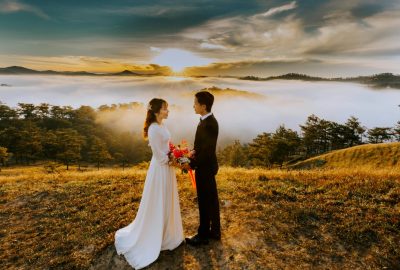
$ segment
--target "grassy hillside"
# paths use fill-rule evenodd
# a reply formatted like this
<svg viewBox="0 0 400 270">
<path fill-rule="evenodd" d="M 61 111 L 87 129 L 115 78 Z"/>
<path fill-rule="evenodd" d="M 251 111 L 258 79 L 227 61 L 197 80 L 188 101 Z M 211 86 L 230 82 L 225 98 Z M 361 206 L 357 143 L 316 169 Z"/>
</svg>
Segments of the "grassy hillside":
<svg viewBox="0 0 400 270">
<path fill-rule="evenodd" d="M 278 170 L 221 168 L 217 178 L 221 203 L 222 240 L 197 249 L 183 245 L 173 251 L 162 252 L 159 259 L 147 269 L 351 269 L 397 269 L 400 258 L 400 169 L 367 170 L 363 169 L 343 169 L 308 171 L 284 171 Z M 135 215 L 140 201 L 146 169 L 138 167 L 123 171 L 114 169 L 81 172 L 74 170 L 48 174 L 41 167 L 4 169 L 0 174 L 0 269 L 130 269 L 123 257 L 116 255 L 113 245 L 115 231 L 131 222 Z M 190 235 L 195 232 L 198 222 L 196 199 L 187 175 L 178 175 L 180 201 L 185 234 Z"/>
<path fill-rule="evenodd" d="M 351 168 L 358 167 L 381 168 L 400 168 L 400 142 L 395 143 L 367 144 L 334 151 L 329 153 L 308 159 L 309 160 L 302 161 L 291 166 L 291 168 L 297 169 L 320 168 Z"/>
</svg>

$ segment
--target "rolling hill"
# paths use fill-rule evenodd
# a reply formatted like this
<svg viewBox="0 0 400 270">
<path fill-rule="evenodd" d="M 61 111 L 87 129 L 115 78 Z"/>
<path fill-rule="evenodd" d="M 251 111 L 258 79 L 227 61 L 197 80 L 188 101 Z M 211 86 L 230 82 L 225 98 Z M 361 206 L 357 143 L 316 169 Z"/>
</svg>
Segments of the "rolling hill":
<svg viewBox="0 0 400 270">
<path fill-rule="evenodd" d="M 291 169 L 300 169 L 323 168 L 350 168 L 359 167 L 382 168 L 400 167 L 400 141 L 395 143 L 367 144 L 334 151 L 302 161 L 290 166 Z"/>
</svg>

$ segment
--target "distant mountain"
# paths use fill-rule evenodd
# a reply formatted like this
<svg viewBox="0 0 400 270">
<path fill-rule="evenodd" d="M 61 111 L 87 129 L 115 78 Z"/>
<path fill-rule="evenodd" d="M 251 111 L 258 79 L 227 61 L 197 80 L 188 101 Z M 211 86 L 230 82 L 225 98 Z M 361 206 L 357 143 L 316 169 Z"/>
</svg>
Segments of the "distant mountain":
<svg viewBox="0 0 400 270">
<path fill-rule="evenodd" d="M 17 66 L 10 66 L 12 67 L 0 68 L 0 74 L 39 74 L 42 72 L 34 70 L 23 67 Z"/>
<path fill-rule="evenodd" d="M 400 89 L 400 75 L 395 75 L 391 73 L 385 73 L 368 76 L 363 76 L 344 78 L 331 78 L 315 77 L 303 74 L 293 73 L 289 73 L 283 75 L 266 77 L 248 76 L 243 77 L 229 76 L 222 76 L 225 78 L 237 78 L 241 80 L 263 81 L 278 80 L 292 80 L 315 81 L 328 81 L 351 82 L 361 83 L 377 89 L 388 88 L 395 88 Z M 43 71 L 39 71 L 19 66 L 9 66 L 11 67 L 0 68 L 0 75 L 42 75 L 40 74 L 49 75 L 85 76 L 166 76 L 160 73 L 150 74 L 142 74 L 127 70 L 115 73 L 111 73 L 97 74 L 84 71 L 72 72 L 64 71 L 62 72 L 50 70 Z M 192 76 L 194 77 L 203 78 L 208 76 Z"/>
<path fill-rule="evenodd" d="M 73 72 L 59 72 L 51 71 L 47 71 L 47 73 L 45 74 L 66 75 L 83 76 L 97 76 L 102 74 L 100 74 L 91 73 L 83 71 Z"/>
<path fill-rule="evenodd" d="M 362 76 L 351 78 L 343 79 L 346 81 L 352 81 L 361 83 L 366 84 L 372 87 L 377 88 L 395 88 L 400 89 L 400 77 L 399 75 L 395 75 L 391 73 L 380 73 L 382 74 L 378 74 L 370 76 Z"/>
<path fill-rule="evenodd" d="M 214 86 L 210 87 L 201 89 L 201 91 L 208 91 L 215 95 L 219 96 L 232 97 L 241 97 L 248 98 L 261 99 L 265 99 L 265 96 L 260 94 L 246 91 L 229 88 L 225 88 L 225 89 Z M 198 91 L 194 91 L 193 94 L 194 94 Z"/>
<path fill-rule="evenodd" d="M 282 75 L 278 76 L 274 76 L 263 78 L 262 77 L 250 76 L 241 77 L 238 79 L 245 80 L 259 81 L 280 80 L 292 80 L 315 81 L 328 81 L 351 82 L 355 82 L 369 85 L 371 87 L 379 89 L 382 88 L 395 88 L 400 89 L 400 75 L 395 75 L 391 73 L 385 73 L 368 76 L 363 76 L 344 78 L 330 78 L 314 77 L 303 74 L 293 73 L 289 73 Z"/>
<path fill-rule="evenodd" d="M 259 81 L 278 80 L 295 80 L 314 81 L 328 81 L 331 79 L 328 79 L 320 77 L 314 77 L 303 74 L 293 73 L 284 74 L 284 75 L 265 77 L 267 78 L 262 78 L 254 76 L 248 76 L 239 78 L 242 80 L 254 80 Z"/>
<path fill-rule="evenodd" d="M 113 73 L 109 75 L 120 76 L 133 76 L 131 75 L 138 76 L 142 75 L 128 70 L 124 70 L 124 71 L 116 73 Z"/>
<path fill-rule="evenodd" d="M 117 73 L 99 74 L 82 71 L 72 72 L 66 71 L 60 72 L 51 70 L 41 71 L 34 70 L 19 66 L 12 66 L 10 67 L 0 68 L 0 75 L 30 75 L 34 74 L 41 75 L 39 74 L 50 75 L 62 75 L 85 76 L 141 76 L 142 74 L 137 73 L 127 70 L 122 71 Z M 152 75 L 160 75 L 158 74 L 149 74 Z"/>
<path fill-rule="evenodd" d="M 10 66 L 12 67 L 0 68 L 0 74 L 15 75 L 26 75 L 37 74 L 58 75 L 97 75 L 97 74 L 85 72 L 81 71 L 82 72 L 60 72 L 49 70 L 43 71 L 39 71 L 19 66 Z"/>
</svg>

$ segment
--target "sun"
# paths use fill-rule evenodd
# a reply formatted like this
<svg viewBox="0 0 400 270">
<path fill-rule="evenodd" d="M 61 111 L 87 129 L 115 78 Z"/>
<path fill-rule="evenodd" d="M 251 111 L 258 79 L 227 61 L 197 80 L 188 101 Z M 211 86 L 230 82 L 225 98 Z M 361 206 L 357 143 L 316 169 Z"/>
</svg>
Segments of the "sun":
<svg viewBox="0 0 400 270">
<path fill-rule="evenodd" d="M 168 48 L 169 49 L 158 50 L 159 54 L 152 59 L 152 63 L 157 64 L 163 66 L 169 66 L 175 72 L 182 72 L 185 68 L 195 66 L 202 66 L 207 65 L 213 62 L 213 59 L 204 58 L 199 56 L 191 52 L 180 49 Z"/>
</svg>

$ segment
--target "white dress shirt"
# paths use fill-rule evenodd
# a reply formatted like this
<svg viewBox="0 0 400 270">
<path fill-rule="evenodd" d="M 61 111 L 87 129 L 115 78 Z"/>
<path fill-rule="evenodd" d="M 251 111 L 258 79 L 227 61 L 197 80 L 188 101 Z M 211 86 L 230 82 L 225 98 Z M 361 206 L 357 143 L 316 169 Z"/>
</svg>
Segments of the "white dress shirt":
<svg viewBox="0 0 400 270">
<path fill-rule="evenodd" d="M 202 116 L 201 115 L 201 120 L 204 120 L 211 115 L 212 115 L 212 112 L 209 112 L 209 113 Z"/>
</svg>

